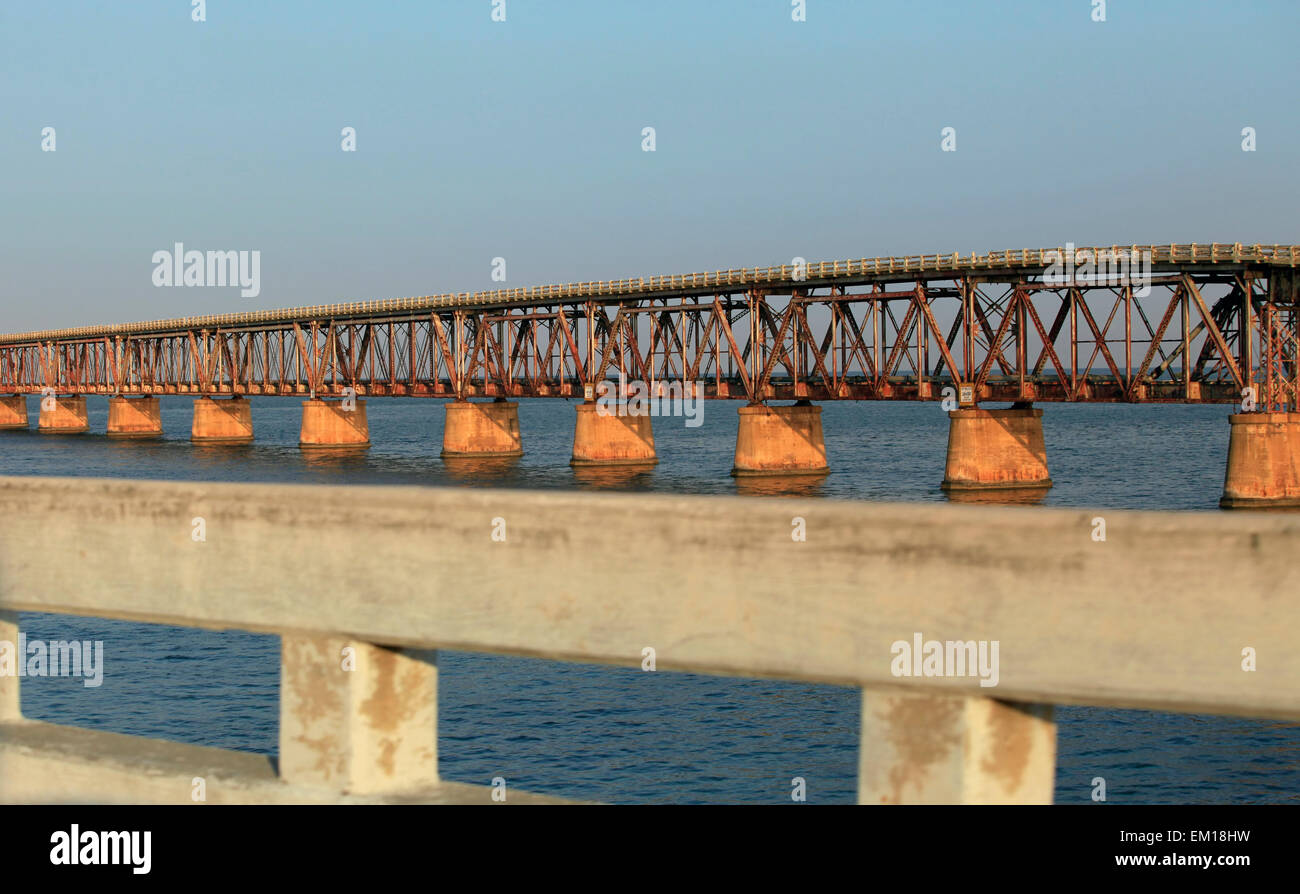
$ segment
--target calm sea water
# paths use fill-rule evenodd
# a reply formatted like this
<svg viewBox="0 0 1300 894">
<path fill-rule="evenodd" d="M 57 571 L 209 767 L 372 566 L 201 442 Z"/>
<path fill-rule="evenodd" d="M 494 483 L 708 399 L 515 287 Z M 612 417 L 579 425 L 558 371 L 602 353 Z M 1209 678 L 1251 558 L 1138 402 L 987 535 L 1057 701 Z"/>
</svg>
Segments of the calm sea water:
<svg viewBox="0 0 1300 894">
<path fill-rule="evenodd" d="M 520 789 L 612 802 L 790 802 L 791 778 L 804 777 L 810 803 L 850 803 L 855 799 L 859 693 L 833 686 L 722 678 L 446 652 L 440 655 L 440 760 L 444 778 L 483 784 L 500 775 Z M 729 476 L 739 403 L 709 402 L 701 428 L 686 428 L 678 418 L 654 421 L 660 463 L 652 472 L 617 481 L 582 476 L 568 466 L 574 410 L 563 401 L 520 401 L 526 456 L 488 480 L 459 476 L 439 460 L 443 412 L 437 401 L 370 400 L 372 449 L 362 456 L 324 459 L 298 450 L 299 401 L 255 399 L 256 444 L 234 448 L 196 448 L 188 442 L 191 400 L 163 398 L 164 440 L 129 444 L 94 435 L 55 437 L 23 432 L 0 433 L 0 474 L 192 480 L 533 488 L 604 488 L 730 495 L 743 486 Z M 103 639 L 107 658 L 104 684 L 93 690 L 70 678 L 27 678 L 22 689 L 24 714 L 40 720 L 266 753 L 277 750 L 278 638 L 234 632 L 222 633 L 64 616 L 24 614 L 20 620 L 31 639 Z M 1300 728 L 1297 724 L 1087 708 L 1059 708 L 1058 803 L 1089 802 L 1094 777 L 1105 777 L 1110 803 L 1300 803 Z M 1209 406 L 1045 405 L 1045 433 L 1054 485 L 1044 505 L 1216 511 L 1226 457 L 1227 409 Z M 824 404 L 824 428 L 833 473 L 806 492 L 839 499 L 939 501 L 948 420 L 936 404 Z M 105 400 L 90 398 L 92 431 L 105 430 Z"/>
</svg>

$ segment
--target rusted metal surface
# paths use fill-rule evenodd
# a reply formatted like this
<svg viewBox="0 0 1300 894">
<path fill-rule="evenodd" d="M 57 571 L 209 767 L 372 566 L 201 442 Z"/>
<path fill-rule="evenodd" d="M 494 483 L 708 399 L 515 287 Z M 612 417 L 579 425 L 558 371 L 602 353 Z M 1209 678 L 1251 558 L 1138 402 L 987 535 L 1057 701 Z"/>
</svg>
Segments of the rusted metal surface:
<svg viewBox="0 0 1300 894">
<path fill-rule="evenodd" d="M 0 391 L 15 393 L 340 396 L 352 388 L 358 395 L 432 397 L 581 397 L 586 385 L 605 380 L 701 381 L 703 397 L 766 400 L 935 400 L 951 387 L 969 401 L 1196 402 L 1240 403 L 1248 394 L 1259 412 L 1296 409 L 1300 318 L 1295 278 L 1300 246 L 1211 244 L 1076 249 L 1076 257 L 1103 251 L 1149 252 L 1149 294 L 1131 281 L 1105 284 L 1081 275 L 1048 280 L 1052 249 L 868 259 L 365 302 L 0 336 Z"/>
</svg>

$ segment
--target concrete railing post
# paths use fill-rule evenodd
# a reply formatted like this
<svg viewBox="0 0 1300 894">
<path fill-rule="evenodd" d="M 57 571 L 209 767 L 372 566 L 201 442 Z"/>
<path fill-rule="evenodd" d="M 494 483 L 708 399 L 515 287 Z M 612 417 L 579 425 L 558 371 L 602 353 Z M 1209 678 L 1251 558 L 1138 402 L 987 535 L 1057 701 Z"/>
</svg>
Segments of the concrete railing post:
<svg viewBox="0 0 1300 894">
<path fill-rule="evenodd" d="M 26 657 L 18 653 L 18 616 L 16 612 L 0 611 L 0 649 L 11 650 L 14 666 L 6 669 L 6 673 L 0 676 L 0 722 L 17 720 L 21 718 L 19 684 L 21 679 L 16 675 L 18 662 L 24 661 Z"/>
<path fill-rule="evenodd" d="M 1053 799 L 1056 744 L 1056 732 L 1051 706 L 1018 704 L 979 697 L 887 693 L 863 690 L 858 797 L 859 804 L 1051 804 Z"/>
<path fill-rule="evenodd" d="M 344 638 L 282 636 L 279 774 L 285 782 L 354 794 L 386 793 L 425 788 L 437 784 L 437 652 L 388 648 Z"/>
</svg>

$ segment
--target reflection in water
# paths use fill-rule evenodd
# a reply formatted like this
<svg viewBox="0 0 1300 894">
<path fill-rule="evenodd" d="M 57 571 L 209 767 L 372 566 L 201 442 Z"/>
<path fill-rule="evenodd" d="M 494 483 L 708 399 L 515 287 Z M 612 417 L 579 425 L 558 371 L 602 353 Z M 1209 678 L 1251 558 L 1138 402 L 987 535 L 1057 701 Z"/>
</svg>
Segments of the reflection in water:
<svg viewBox="0 0 1300 894">
<path fill-rule="evenodd" d="M 513 477 L 517 474 L 520 461 L 520 456 L 486 457 L 455 457 L 447 456 L 441 459 L 449 477 L 459 481 L 470 482 L 489 480 L 498 480 Z"/>
<path fill-rule="evenodd" d="M 1280 505 L 1282 506 L 1270 506 L 1266 505 L 1243 507 L 1225 507 L 1221 505 L 1221 508 L 1229 512 L 1234 515 L 1249 512 L 1282 513 L 1300 513 L 1300 505 L 1294 506 Z"/>
<path fill-rule="evenodd" d="M 655 463 L 630 465 L 580 465 L 572 467 L 575 482 L 585 488 L 598 489 L 650 489 Z"/>
<path fill-rule="evenodd" d="M 827 475 L 801 475 L 764 475 L 736 476 L 735 481 L 737 494 L 745 496 L 820 496 Z"/>
<path fill-rule="evenodd" d="M 250 442 L 225 444 L 219 443 L 194 443 L 190 445 L 193 457 L 202 463 L 215 464 L 226 464 L 232 461 L 251 460 L 256 456 L 256 446 Z"/>
<path fill-rule="evenodd" d="M 112 454 L 117 457 L 127 456 L 137 460 L 152 461 L 166 459 L 175 448 L 159 436 L 144 438 L 109 438 L 105 436 L 102 441 L 106 449 L 116 453 Z"/>
<path fill-rule="evenodd" d="M 306 466 L 314 469 L 327 470 L 343 470 L 365 468 L 368 464 L 368 446 L 349 446 L 315 447 L 301 450 L 301 455 Z"/>
<path fill-rule="evenodd" d="M 1021 489 L 1011 488 L 976 489 L 968 490 L 949 490 L 945 492 L 950 502 L 959 503 L 1018 505 L 1034 505 L 1042 502 L 1049 493 L 1050 488 L 1038 487 Z"/>
</svg>

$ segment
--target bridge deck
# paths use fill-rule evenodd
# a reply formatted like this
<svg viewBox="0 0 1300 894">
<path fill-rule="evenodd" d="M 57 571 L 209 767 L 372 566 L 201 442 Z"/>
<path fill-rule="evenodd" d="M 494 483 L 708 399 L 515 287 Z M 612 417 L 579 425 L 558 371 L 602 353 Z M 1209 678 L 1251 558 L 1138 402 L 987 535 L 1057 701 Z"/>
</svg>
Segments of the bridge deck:
<svg viewBox="0 0 1300 894">
<path fill-rule="evenodd" d="M 1280 412 L 1295 409 L 1300 395 L 1300 245 L 1211 244 L 1041 249 L 863 259 L 395 299 L 0 335 L 0 392 L 61 394 L 356 395 L 419 397 L 583 397 L 602 381 L 694 382 L 704 397 L 750 400 L 931 400 L 958 395 L 961 401 L 1232 402 Z"/>
<path fill-rule="evenodd" d="M 0 344 L 100 338 L 140 334 L 183 333 L 199 328 L 239 328 L 327 319 L 369 318 L 438 309 L 473 309 L 580 303 L 596 299 L 612 301 L 650 296 L 675 297 L 711 294 L 739 286 L 793 289 L 832 285 L 847 286 L 942 278 L 946 275 L 984 272 L 993 277 L 1009 274 L 1038 274 L 1052 264 L 1052 252 L 1065 253 L 1064 247 L 963 254 L 959 252 L 840 260 L 808 263 L 797 279 L 795 265 L 727 269 L 719 271 L 464 292 L 118 324 L 44 330 L 0 335 Z M 1300 245 L 1222 243 L 1169 245 L 1134 245 L 1076 248 L 1076 252 L 1150 252 L 1153 272 L 1231 272 L 1247 265 L 1295 268 L 1300 262 Z"/>
</svg>

